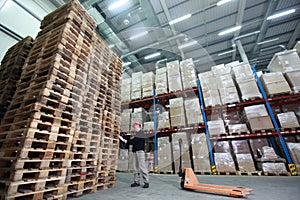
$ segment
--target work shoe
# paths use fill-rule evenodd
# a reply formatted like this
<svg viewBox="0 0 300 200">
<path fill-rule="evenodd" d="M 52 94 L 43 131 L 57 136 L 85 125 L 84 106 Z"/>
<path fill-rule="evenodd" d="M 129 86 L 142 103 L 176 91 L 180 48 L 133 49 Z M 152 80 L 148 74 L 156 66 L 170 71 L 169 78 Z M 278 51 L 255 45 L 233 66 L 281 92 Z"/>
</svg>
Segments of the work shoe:
<svg viewBox="0 0 300 200">
<path fill-rule="evenodd" d="M 145 183 L 143 187 L 144 188 L 149 188 L 149 183 Z"/>
<path fill-rule="evenodd" d="M 134 183 L 130 185 L 132 186 L 130 187 L 137 187 L 141 185 L 138 183 Z"/>
</svg>

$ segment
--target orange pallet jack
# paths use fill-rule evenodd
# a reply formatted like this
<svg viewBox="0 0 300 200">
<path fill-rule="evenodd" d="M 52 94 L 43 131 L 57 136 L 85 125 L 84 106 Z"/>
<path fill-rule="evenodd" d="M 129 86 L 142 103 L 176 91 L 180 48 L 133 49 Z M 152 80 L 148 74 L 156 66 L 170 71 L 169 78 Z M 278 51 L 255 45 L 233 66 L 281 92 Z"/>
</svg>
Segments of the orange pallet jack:
<svg viewBox="0 0 300 200">
<path fill-rule="evenodd" d="M 194 173 L 192 168 L 183 168 L 182 170 L 182 162 L 181 151 L 182 151 L 181 147 L 182 143 L 182 139 L 180 137 L 179 141 L 180 153 L 180 157 L 179 176 L 181 177 L 181 181 L 180 186 L 181 184 L 182 189 L 188 190 L 197 191 L 208 193 L 223 195 L 235 197 L 244 197 L 249 194 L 252 189 L 248 188 L 239 187 L 225 186 L 219 185 L 205 184 L 199 183 L 197 178 Z"/>
</svg>

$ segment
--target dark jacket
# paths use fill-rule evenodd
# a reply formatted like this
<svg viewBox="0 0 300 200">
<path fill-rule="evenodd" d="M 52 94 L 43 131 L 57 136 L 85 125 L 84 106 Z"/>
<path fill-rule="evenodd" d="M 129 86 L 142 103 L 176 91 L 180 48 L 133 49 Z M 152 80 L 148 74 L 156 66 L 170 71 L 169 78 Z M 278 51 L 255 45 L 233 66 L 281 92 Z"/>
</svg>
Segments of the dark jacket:
<svg viewBox="0 0 300 200">
<path fill-rule="evenodd" d="M 128 140 L 128 142 L 126 142 L 130 145 L 134 145 L 133 146 L 132 152 L 135 152 L 141 150 L 145 151 L 145 135 L 143 130 L 139 130 L 141 131 L 137 132 L 133 139 Z"/>
</svg>

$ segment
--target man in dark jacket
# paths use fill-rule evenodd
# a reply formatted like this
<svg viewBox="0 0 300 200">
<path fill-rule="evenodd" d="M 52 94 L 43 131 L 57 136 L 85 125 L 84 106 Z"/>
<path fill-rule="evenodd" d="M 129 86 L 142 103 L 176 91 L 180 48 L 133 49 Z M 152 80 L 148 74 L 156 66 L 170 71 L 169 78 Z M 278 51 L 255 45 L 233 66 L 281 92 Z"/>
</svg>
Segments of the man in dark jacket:
<svg viewBox="0 0 300 200">
<path fill-rule="evenodd" d="M 149 186 L 149 176 L 148 171 L 145 160 L 145 135 L 143 130 L 141 130 L 141 126 L 140 122 L 134 122 L 133 126 L 136 134 L 135 134 L 134 138 L 129 140 L 125 140 L 125 144 L 126 143 L 133 146 L 132 153 L 133 151 L 133 158 L 134 178 L 134 183 L 130 185 L 132 186 L 130 187 L 135 187 L 140 186 L 140 172 L 141 170 L 143 176 L 144 184 L 143 188 L 148 188 Z"/>
</svg>

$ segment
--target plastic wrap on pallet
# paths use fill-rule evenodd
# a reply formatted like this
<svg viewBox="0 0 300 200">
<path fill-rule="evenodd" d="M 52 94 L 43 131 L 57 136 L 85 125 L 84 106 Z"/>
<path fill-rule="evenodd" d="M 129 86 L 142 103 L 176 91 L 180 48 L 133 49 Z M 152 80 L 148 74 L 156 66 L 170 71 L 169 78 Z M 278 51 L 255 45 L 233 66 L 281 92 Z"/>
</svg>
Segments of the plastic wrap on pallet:
<svg viewBox="0 0 300 200">
<path fill-rule="evenodd" d="M 239 171 L 242 172 L 254 172 L 256 171 L 252 157 L 250 153 L 246 153 L 248 154 L 236 154 L 236 158 L 238 165 Z"/>
<path fill-rule="evenodd" d="M 297 118 L 294 112 L 287 112 L 283 113 L 277 114 L 277 117 L 280 123 L 280 126 L 283 128 L 297 128 L 299 127 L 299 123 Z"/>
<path fill-rule="evenodd" d="M 118 171 L 122 171 L 126 172 L 128 171 L 128 167 L 129 155 L 128 149 L 119 149 L 118 164 Z"/>
<path fill-rule="evenodd" d="M 213 147 L 215 151 L 215 153 L 229 153 L 230 151 L 230 145 L 228 141 L 218 141 L 214 143 L 214 147 Z"/>
<path fill-rule="evenodd" d="M 207 123 L 209 132 L 211 136 L 214 135 L 226 134 L 226 132 L 223 120 L 214 120 L 212 121 L 208 121 Z"/>
<path fill-rule="evenodd" d="M 237 92 L 235 85 L 234 87 L 220 88 L 219 87 L 220 98 L 222 102 L 223 105 L 226 105 L 227 104 L 240 102 L 239 96 Z"/>
<path fill-rule="evenodd" d="M 228 127 L 229 133 L 247 133 L 248 131 L 247 125 L 245 124 L 229 124 Z"/>
<path fill-rule="evenodd" d="M 300 41 L 297 41 L 297 42 L 293 48 L 294 49 L 295 49 L 299 57 L 300 57 Z"/>
<path fill-rule="evenodd" d="M 234 62 L 226 63 L 225 66 L 226 68 L 230 68 L 235 67 L 235 66 L 240 64 L 240 62 L 238 61 L 232 61 Z"/>
<path fill-rule="evenodd" d="M 131 110 L 129 109 L 125 109 L 121 114 L 121 132 L 128 132 L 130 131 L 131 123 Z"/>
<path fill-rule="evenodd" d="M 236 172 L 236 170 L 233 158 L 232 157 L 231 153 L 214 153 L 214 157 L 217 171 L 220 172 Z"/>
<path fill-rule="evenodd" d="M 252 133 L 256 132 L 254 131 L 266 130 L 270 130 L 274 129 L 274 128 L 271 118 L 268 116 L 263 116 L 261 117 L 257 117 L 249 119 L 248 120 L 249 127 L 251 128 Z"/>
<path fill-rule="evenodd" d="M 240 63 L 232 67 L 232 69 L 231 69 L 235 79 L 238 84 L 245 81 L 250 80 L 252 80 L 254 77 L 250 64 L 248 63 L 242 62 L 244 63 Z"/>
<path fill-rule="evenodd" d="M 158 140 L 158 144 L 157 142 L 158 148 L 158 167 L 160 172 L 162 172 L 167 173 L 172 172 L 172 163 L 171 148 L 171 144 L 169 141 L 169 137 L 159 137 Z"/>
<path fill-rule="evenodd" d="M 299 55 L 298 55 L 296 50 L 294 48 L 293 50 L 289 50 L 281 52 L 275 54 L 272 59 L 269 63 L 268 68 L 270 72 L 286 72 L 295 70 L 300 69 L 300 60 Z"/>
<path fill-rule="evenodd" d="M 268 146 L 268 142 L 266 138 L 258 138 L 254 139 L 250 139 L 249 141 L 251 149 L 253 153 L 255 159 L 256 159 L 260 156 L 258 156 L 258 151 L 260 151 L 260 149 L 264 146 Z"/>
<path fill-rule="evenodd" d="M 235 140 L 231 141 L 231 142 L 233 150 L 234 153 L 237 154 L 249 154 L 250 152 L 250 150 L 247 140 Z"/>
<path fill-rule="evenodd" d="M 170 110 L 171 126 L 174 127 L 179 127 L 184 126 L 186 125 L 185 120 L 185 113 L 183 103 L 183 98 L 181 97 L 173 99 L 171 99 L 169 100 Z"/>
<path fill-rule="evenodd" d="M 167 111 L 163 112 L 159 114 L 158 115 L 158 121 L 157 130 L 165 129 L 166 128 L 170 128 L 170 124 L 169 113 L 170 112 Z"/>
<path fill-rule="evenodd" d="M 299 174 L 300 170 L 300 143 L 286 143 L 290 154 L 294 164 L 295 164 L 295 165 Z"/>
<path fill-rule="evenodd" d="M 199 134 L 191 134 L 191 142 L 193 154 L 194 170 L 196 172 L 209 172 L 211 171 L 210 167 L 209 152 L 208 150 L 206 137 L 205 133 L 201 133 Z"/>
<path fill-rule="evenodd" d="M 219 77 L 220 75 L 229 74 L 230 74 L 231 69 L 230 66 L 227 66 L 227 67 L 223 64 L 219 64 L 221 65 L 212 66 L 211 68 L 212 74 L 213 72 L 214 76 Z"/>
<path fill-rule="evenodd" d="M 122 80 L 121 89 L 121 101 L 123 102 L 127 102 L 131 101 L 131 78 L 127 78 Z"/>
<path fill-rule="evenodd" d="M 154 130 L 154 121 L 150 121 L 148 122 L 144 122 L 143 127 L 144 130 L 146 131 L 150 131 Z"/>
<path fill-rule="evenodd" d="M 238 87 L 241 94 L 241 99 L 244 100 L 249 100 L 258 98 L 260 99 L 262 98 L 262 94 L 260 92 L 257 84 L 256 83 L 255 79 L 249 79 L 245 81 L 243 81 L 238 83 Z"/>
<path fill-rule="evenodd" d="M 209 90 L 217 90 L 218 88 L 218 87 L 217 83 L 216 78 L 212 72 L 213 71 L 206 71 L 208 72 L 199 73 L 198 76 L 200 82 L 201 88 L 203 92 Z"/>
<path fill-rule="evenodd" d="M 134 72 L 136 73 L 132 73 L 132 83 L 131 88 L 132 86 L 131 93 L 132 91 L 131 98 L 132 100 L 141 99 L 142 97 L 142 82 L 143 72 Z"/>
<path fill-rule="evenodd" d="M 286 79 L 288 82 L 291 88 L 294 92 L 299 93 L 300 91 L 300 70 L 293 70 L 295 71 L 286 72 L 285 75 Z"/>
<path fill-rule="evenodd" d="M 262 163 L 262 171 L 265 173 L 287 173 L 287 169 L 286 168 L 285 163 L 281 162 L 283 163 L 271 163 L 265 162 L 267 163 Z"/>
<path fill-rule="evenodd" d="M 220 118 L 224 119 L 225 126 L 233 125 L 237 124 L 241 124 L 242 118 L 242 116 L 241 111 L 233 111 L 231 112 L 226 112 L 222 113 L 222 117 Z M 229 128 L 229 133 L 234 133 L 230 130 Z M 236 131 L 235 133 L 237 133 Z"/>
<path fill-rule="evenodd" d="M 244 111 L 248 120 L 254 118 L 258 117 L 269 116 L 265 106 L 264 104 L 258 104 L 260 105 L 256 105 L 244 107 Z"/>
<path fill-rule="evenodd" d="M 191 125 L 192 124 L 196 124 L 203 123 L 203 118 L 200 107 L 199 99 L 197 98 L 193 98 L 189 99 L 185 99 L 184 102 L 184 103 L 186 114 L 187 124 Z"/>
<path fill-rule="evenodd" d="M 169 92 L 174 92 L 183 90 L 182 89 L 182 83 L 180 71 L 179 66 L 179 61 L 177 60 L 175 61 L 174 61 L 167 63 L 167 72 L 168 80 Z"/>
<path fill-rule="evenodd" d="M 190 145 L 187 138 L 187 134 L 184 132 L 180 132 L 176 133 L 173 133 L 172 136 L 173 154 L 174 161 L 175 165 L 175 171 L 176 173 L 179 169 L 180 157 L 181 155 L 182 157 L 182 167 L 191 167 L 190 157 L 189 148 Z M 179 142 L 180 137 L 182 140 L 182 153 L 180 156 Z"/>
<path fill-rule="evenodd" d="M 153 88 L 155 81 L 155 77 L 153 72 L 150 72 L 143 74 L 142 79 L 142 96 L 143 98 L 148 97 L 154 96 L 153 95 Z"/>
<path fill-rule="evenodd" d="M 184 90 L 191 89 L 194 87 L 197 87 L 195 71 L 195 67 L 192 58 L 188 59 L 187 59 L 180 62 L 180 67 L 181 71 L 182 81 L 183 88 Z"/>
<path fill-rule="evenodd" d="M 205 107 L 211 107 L 215 106 L 222 105 L 220 97 L 219 92 L 218 90 L 206 90 L 208 91 L 203 91 L 203 96 Z"/>
<path fill-rule="evenodd" d="M 276 153 L 275 152 L 273 147 L 265 146 L 261 147 L 261 149 L 262 157 L 260 157 L 264 160 L 270 160 L 277 159 L 278 157 Z"/>
<path fill-rule="evenodd" d="M 267 73 L 262 75 L 261 78 L 262 84 L 268 96 L 278 94 L 286 93 L 290 93 L 291 91 L 291 89 L 282 72 L 274 72 L 270 73 Z"/>
<path fill-rule="evenodd" d="M 220 88 L 235 87 L 235 85 L 232 78 L 231 74 L 223 74 L 225 75 L 221 75 L 217 77 L 216 78 L 217 84 L 219 89 Z"/>
<path fill-rule="evenodd" d="M 168 93 L 168 89 L 167 74 L 167 68 L 165 67 L 161 67 L 163 68 L 156 69 L 155 85 L 156 87 L 156 95 L 166 94 Z"/>
</svg>

